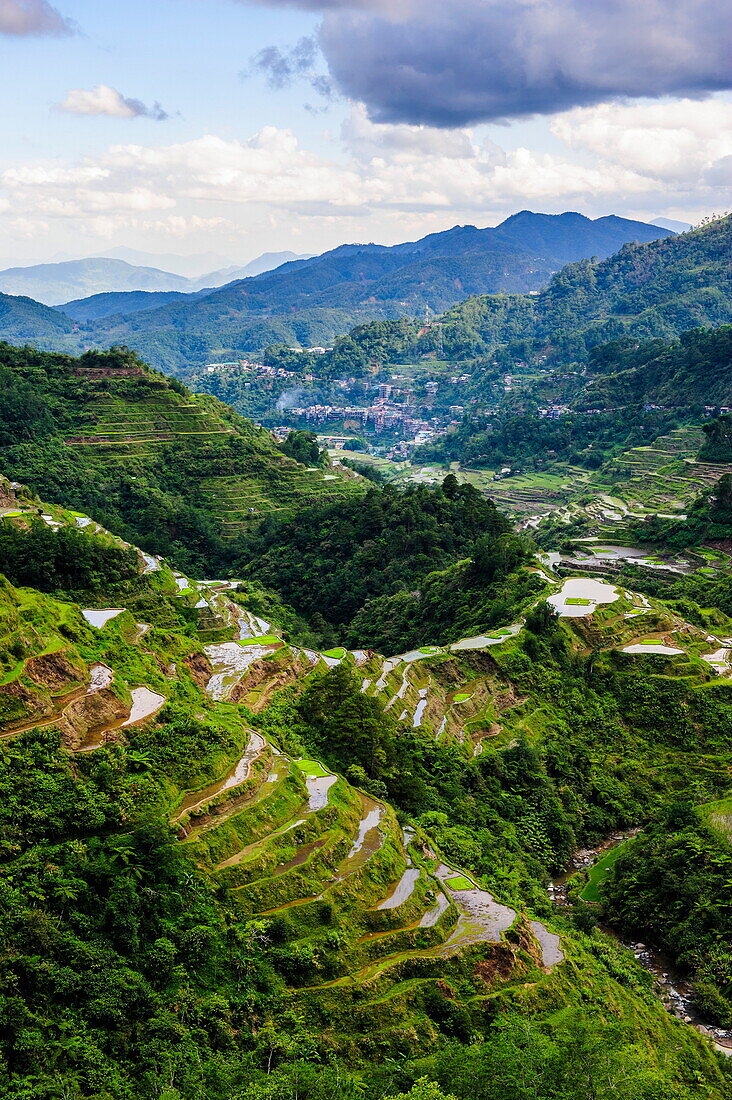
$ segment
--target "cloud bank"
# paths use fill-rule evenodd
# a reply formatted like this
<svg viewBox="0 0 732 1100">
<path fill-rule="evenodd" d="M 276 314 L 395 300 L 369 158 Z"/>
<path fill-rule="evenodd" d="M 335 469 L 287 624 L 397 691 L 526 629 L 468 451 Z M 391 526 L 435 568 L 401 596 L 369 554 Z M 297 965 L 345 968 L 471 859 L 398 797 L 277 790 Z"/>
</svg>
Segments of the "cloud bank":
<svg viewBox="0 0 732 1100">
<path fill-rule="evenodd" d="M 319 41 L 336 86 L 344 95 L 364 103 L 371 117 L 379 122 L 416 123 L 448 127 L 558 112 L 608 101 L 638 97 L 701 96 L 732 87 L 732 25 L 727 0 L 462 0 L 458 3 L 438 0 L 366 0 L 258 0 L 268 6 L 306 8 L 323 14 Z"/>
<path fill-rule="evenodd" d="M 0 0 L 0 35 L 15 36 L 55 36 L 73 34 L 75 29 L 74 24 L 53 7 L 45 0 Z"/>
<path fill-rule="evenodd" d="M 66 113 L 90 116 L 103 116 L 115 118 L 134 118 L 143 117 L 162 122 L 170 117 L 157 101 L 150 106 L 137 99 L 125 97 L 117 90 L 109 85 L 100 84 L 91 89 L 70 89 L 57 109 Z"/>
<path fill-rule="evenodd" d="M 226 242 L 253 231 L 266 235 L 281 226 L 288 238 L 303 233 L 312 251 L 348 240 L 413 238 L 461 220 L 483 225 L 525 207 L 552 212 L 575 209 L 596 215 L 611 211 L 649 219 L 656 215 L 661 194 L 665 212 L 691 222 L 707 211 L 726 208 L 732 176 L 732 104 L 715 98 L 700 112 L 694 100 L 581 108 L 556 116 L 550 125 L 560 147 L 556 153 L 538 153 L 527 148 L 505 149 L 468 131 L 445 132 L 434 128 L 373 123 L 362 106 L 354 107 L 329 155 L 303 147 L 291 131 L 267 126 L 244 142 L 212 135 L 169 145 L 118 144 L 95 156 L 21 162 L 0 171 L 0 226 L 7 235 L 67 234 L 70 240 L 130 234 L 220 235 Z"/>
</svg>

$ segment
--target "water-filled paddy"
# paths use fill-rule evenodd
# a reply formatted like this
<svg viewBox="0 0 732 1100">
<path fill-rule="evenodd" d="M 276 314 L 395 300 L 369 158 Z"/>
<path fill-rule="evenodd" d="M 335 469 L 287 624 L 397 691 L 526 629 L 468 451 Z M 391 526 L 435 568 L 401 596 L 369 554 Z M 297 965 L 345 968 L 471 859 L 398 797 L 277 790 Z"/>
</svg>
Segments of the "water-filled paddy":
<svg viewBox="0 0 732 1100">
<path fill-rule="evenodd" d="M 138 687 L 131 690 L 132 703 L 130 715 L 121 725 L 127 727 L 137 723 L 153 715 L 165 704 L 166 700 L 164 696 L 146 687 Z"/>
<path fill-rule="evenodd" d="M 547 601 L 557 612 L 562 617 L 581 617 L 593 611 L 598 604 L 609 604 L 619 599 L 619 592 L 614 586 L 592 578 L 570 578 L 565 580 L 561 590 L 553 595 L 547 597 Z"/>
<path fill-rule="evenodd" d="M 653 641 L 647 641 L 649 642 L 637 643 L 622 648 L 624 653 L 635 654 L 652 654 L 673 656 L 683 654 L 683 650 Z"/>
<path fill-rule="evenodd" d="M 93 626 L 97 628 L 101 628 L 109 621 L 124 612 L 125 608 L 111 608 L 107 609 L 86 609 L 82 611 L 84 618 Z"/>
</svg>

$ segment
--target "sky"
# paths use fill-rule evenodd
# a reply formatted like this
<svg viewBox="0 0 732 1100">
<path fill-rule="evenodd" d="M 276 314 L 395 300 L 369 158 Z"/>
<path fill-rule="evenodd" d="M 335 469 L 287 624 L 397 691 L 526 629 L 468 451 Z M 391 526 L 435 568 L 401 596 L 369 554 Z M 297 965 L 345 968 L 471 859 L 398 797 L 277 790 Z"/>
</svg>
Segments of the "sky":
<svg viewBox="0 0 732 1100">
<path fill-rule="evenodd" d="M 593 218 L 611 213 L 648 221 L 663 217 L 691 223 L 732 208 L 732 11 L 727 0 L 0 0 L 0 83 L 5 105 L 0 126 L 0 261 L 4 266 L 104 254 L 120 246 L 159 254 L 201 255 L 201 269 L 224 262 L 245 263 L 265 251 L 320 252 L 345 242 L 396 243 L 459 224 L 494 225 L 518 210 L 579 211 Z"/>
</svg>

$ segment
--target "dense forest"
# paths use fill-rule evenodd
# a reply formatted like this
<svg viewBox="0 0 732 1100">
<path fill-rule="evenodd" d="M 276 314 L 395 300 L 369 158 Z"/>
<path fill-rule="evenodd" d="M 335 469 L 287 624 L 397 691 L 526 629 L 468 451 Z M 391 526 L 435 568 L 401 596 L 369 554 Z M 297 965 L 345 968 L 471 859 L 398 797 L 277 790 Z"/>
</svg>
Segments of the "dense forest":
<svg viewBox="0 0 732 1100">
<path fill-rule="evenodd" d="M 693 979 L 696 1003 L 701 1010 L 723 1027 L 732 1026 L 732 923 L 730 917 L 730 888 L 732 864 L 729 829 L 731 803 L 713 805 L 702 814 L 689 803 L 680 801 L 670 806 L 663 820 L 632 842 L 616 861 L 612 875 L 602 888 L 603 907 L 609 918 L 639 938 L 647 937 L 668 951 L 676 964 Z"/>
<path fill-rule="evenodd" d="M 267 518 L 249 539 L 238 541 L 234 571 L 275 591 L 321 633 L 324 641 L 342 639 L 355 646 L 395 653 L 425 641 L 453 640 L 470 631 L 475 633 L 513 617 L 525 600 L 542 588 L 536 577 L 519 569 L 532 556 L 528 541 L 512 533 L 509 522 L 474 487 L 460 486 L 450 474 L 439 489 L 418 487 L 402 492 L 386 487 L 371 487 L 364 497 L 336 505 L 308 506 L 291 516 Z"/>
</svg>

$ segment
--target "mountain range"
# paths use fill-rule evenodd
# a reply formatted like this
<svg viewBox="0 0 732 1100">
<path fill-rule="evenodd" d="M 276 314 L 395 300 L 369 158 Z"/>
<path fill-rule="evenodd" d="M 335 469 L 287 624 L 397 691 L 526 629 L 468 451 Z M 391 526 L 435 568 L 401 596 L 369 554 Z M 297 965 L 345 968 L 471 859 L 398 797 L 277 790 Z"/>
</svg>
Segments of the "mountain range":
<svg viewBox="0 0 732 1100">
<path fill-rule="evenodd" d="M 233 280 L 255 276 L 291 261 L 303 258 L 292 252 L 268 252 L 245 265 L 231 265 L 194 277 L 188 277 L 155 267 L 131 263 L 122 258 L 104 256 L 10 268 L 0 271 L 0 292 L 18 296 L 26 296 L 47 305 L 75 304 L 75 300 L 102 294 L 136 292 L 166 292 L 195 293 L 205 288 L 217 287 Z"/>
<path fill-rule="evenodd" d="M 491 229 L 462 226 L 394 246 L 344 245 L 315 257 L 295 259 L 276 268 L 208 290 L 197 289 L 181 298 L 178 284 L 145 292 L 130 290 L 70 301 L 53 311 L 14 297 L 0 297 L 0 335 L 13 342 L 30 340 L 52 350 L 79 350 L 85 347 L 124 344 L 133 348 L 156 367 L 175 374 L 185 365 L 203 363 L 213 357 L 235 357 L 275 344 L 298 346 L 327 345 L 360 320 L 439 313 L 474 294 L 536 294 L 560 267 L 582 258 L 610 256 L 629 241 L 645 242 L 673 236 L 670 230 L 613 216 L 592 220 L 577 213 L 550 215 L 522 211 Z"/>
</svg>

